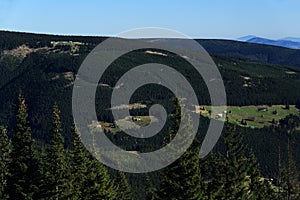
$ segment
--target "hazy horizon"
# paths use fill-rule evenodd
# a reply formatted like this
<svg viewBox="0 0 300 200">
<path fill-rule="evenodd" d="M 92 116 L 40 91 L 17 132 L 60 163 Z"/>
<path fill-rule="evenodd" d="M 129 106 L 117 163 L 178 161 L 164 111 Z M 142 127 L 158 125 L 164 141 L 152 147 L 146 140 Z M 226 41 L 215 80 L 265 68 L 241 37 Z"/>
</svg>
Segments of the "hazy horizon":
<svg viewBox="0 0 300 200">
<path fill-rule="evenodd" d="M 28 31 L 12 30 L 0 29 L 0 31 L 17 32 L 21 33 L 36 34 L 54 35 L 65 36 L 77 36 L 100 37 L 114 37 L 117 35 L 107 35 L 101 34 L 97 35 L 85 34 L 60 34 L 44 32 L 32 32 Z M 231 38 L 213 37 L 193 37 L 190 39 L 218 39 L 223 40 L 221 39 L 228 40 L 238 40 L 241 38 L 249 36 L 253 36 L 253 37 L 269 39 L 274 40 L 288 40 L 291 38 L 295 39 L 300 40 L 300 37 L 286 36 L 285 36 L 281 38 L 267 38 L 255 35 L 248 34 L 250 35 L 246 35 L 235 38 Z M 168 37 L 149 37 L 144 38 L 136 38 L 139 39 L 159 39 L 170 38 Z M 179 38 L 172 38 L 171 36 L 171 39 L 181 39 Z M 146 28 L 148 28 L 147 26 Z M 185 39 L 184 37 L 183 39 Z"/>
<path fill-rule="evenodd" d="M 2 30 L 49 34 L 68 35 L 99 36 L 114 36 L 123 31 L 137 28 L 148 27 L 161 27 L 176 30 L 185 34 L 192 38 L 215 39 L 235 39 L 249 35 L 272 39 L 280 39 L 286 37 L 300 37 L 300 27 L 296 25 L 300 16 L 298 9 L 300 6 L 300 2 L 295 0 L 287 0 L 283 1 L 279 0 L 265 0 L 261 1 L 255 0 L 247 0 L 242 2 L 237 0 L 230 0 L 225 2 L 220 0 L 206 1 L 199 1 L 193 0 L 186 3 L 176 0 L 170 2 L 154 0 L 150 2 L 133 0 L 129 1 L 122 1 L 118 0 L 110 1 L 91 1 L 87 2 L 75 1 L 66 1 L 62 2 L 54 1 L 49 1 L 45 2 L 34 0 L 29 1 L 21 0 L 2 0 L 0 3 L 0 29 Z"/>
</svg>

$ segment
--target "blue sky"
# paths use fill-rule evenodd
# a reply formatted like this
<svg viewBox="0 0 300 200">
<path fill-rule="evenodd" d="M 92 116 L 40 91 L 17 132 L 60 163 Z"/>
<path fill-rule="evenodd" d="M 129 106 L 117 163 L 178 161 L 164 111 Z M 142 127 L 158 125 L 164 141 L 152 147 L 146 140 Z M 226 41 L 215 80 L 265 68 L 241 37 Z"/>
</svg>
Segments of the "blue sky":
<svg viewBox="0 0 300 200">
<path fill-rule="evenodd" d="M 51 0 L 47 1 L 39 0 L 0 0 L 0 30 L 9 30 L 44 33 L 76 35 L 115 35 L 121 32 L 129 29 L 145 27 L 159 27 L 173 29 L 195 38 L 235 38 L 247 35 L 255 35 L 274 39 L 289 36 L 300 37 L 300 27 L 299 23 L 300 17 L 300 0 L 184 0 L 108 0 L 104 1 L 98 0 Z"/>
</svg>

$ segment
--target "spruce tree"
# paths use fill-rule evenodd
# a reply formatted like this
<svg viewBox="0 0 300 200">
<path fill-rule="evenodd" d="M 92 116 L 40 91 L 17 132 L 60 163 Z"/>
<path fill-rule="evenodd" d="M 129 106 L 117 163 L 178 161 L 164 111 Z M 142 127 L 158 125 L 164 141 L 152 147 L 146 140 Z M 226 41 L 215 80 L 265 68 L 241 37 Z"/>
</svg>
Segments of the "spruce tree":
<svg viewBox="0 0 300 200">
<path fill-rule="evenodd" d="M 45 147 L 43 147 L 42 149 L 41 147 L 41 152 L 39 152 L 39 174 L 40 176 L 38 184 L 39 186 L 39 192 L 37 196 L 37 199 L 45 199 L 46 195 L 46 191 L 48 190 L 47 179 L 46 174 L 47 176 L 47 153 Z"/>
<path fill-rule="evenodd" d="M 73 192 L 74 198 L 81 199 L 85 199 L 86 197 L 86 193 L 88 182 L 87 184 L 88 169 L 90 160 L 89 160 L 87 151 L 81 141 L 80 136 L 75 126 L 75 125 L 72 126 L 73 140 L 73 148 L 71 151 L 72 165 L 73 183 Z"/>
<path fill-rule="evenodd" d="M 300 126 L 299 125 L 299 118 L 296 116 L 291 115 L 286 118 L 280 121 L 281 128 L 283 132 L 287 135 L 287 161 L 285 165 L 281 165 L 283 163 L 278 163 L 282 166 L 279 170 L 280 170 L 279 185 L 279 198 L 285 200 L 296 200 L 300 199 L 300 190 L 299 175 L 296 164 L 294 160 L 293 153 L 293 142 L 295 139 L 296 127 Z"/>
<path fill-rule="evenodd" d="M 117 189 L 117 199 L 127 200 L 131 200 L 133 199 L 132 196 L 131 188 L 124 173 L 122 171 L 118 171 L 117 178 L 116 176 L 115 182 Z"/>
<path fill-rule="evenodd" d="M 159 199 L 204 199 L 204 191 L 201 187 L 201 176 L 199 166 L 199 161 L 198 154 L 190 150 L 189 150 L 177 161 L 172 164 L 167 168 L 165 173 L 163 182 L 162 182 L 158 196 Z"/>
<path fill-rule="evenodd" d="M 209 200 L 210 199 L 225 199 L 224 195 L 225 179 L 225 175 L 224 177 L 225 171 L 224 165 L 225 161 L 225 157 L 223 155 L 216 153 L 212 152 L 200 165 L 200 170 L 203 175 L 205 192 L 205 196 L 207 196 Z"/>
<path fill-rule="evenodd" d="M 8 195 L 6 190 L 8 177 L 9 177 L 9 165 L 11 161 L 11 143 L 7 135 L 7 131 L 4 127 L 0 127 L 0 199 L 4 199 L 2 200 L 8 199 Z"/>
<path fill-rule="evenodd" d="M 91 160 L 88 169 L 89 169 L 87 179 L 88 186 L 87 184 L 87 189 L 85 192 L 86 196 L 84 199 L 90 200 L 99 199 L 112 200 L 117 199 L 117 189 L 114 185 L 113 182 L 110 177 L 107 170 L 104 165 L 94 158 L 91 158 Z"/>
<path fill-rule="evenodd" d="M 86 197 L 83 199 L 90 200 L 99 199 L 103 199 L 112 200 L 117 199 L 117 188 L 109 175 L 107 168 L 99 161 L 94 157 L 90 155 L 89 159 L 88 168 L 88 174 L 86 178 L 87 180 L 87 188 L 85 192 Z M 92 150 L 91 155 L 96 155 L 98 151 L 95 146 L 95 141 L 93 137 L 92 139 Z"/>
<path fill-rule="evenodd" d="M 201 183 L 202 179 L 200 172 L 198 150 L 197 152 L 197 147 L 193 146 L 187 150 L 180 158 L 165 169 L 164 178 L 161 184 L 160 190 L 158 193 L 158 199 L 187 199 L 191 200 L 196 199 L 204 199 L 204 191 L 201 187 Z M 169 141 L 174 137 L 179 125 L 181 117 L 180 116 L 180 108 L 178 102 L 175 101 L 175 115 L 172 117 L 175 122 L 174 127 L 170 131 L 169 136 L 171 138 L 166 140 Z M 192 131 L 192 126 L 190 116 L 182 116 L 182 119 L 187 119 L 188 123 L 184 124 L 183 131 L 187 133 Z"/>
<path fill-rule="evenodd" d="M 226 157 L 224 164 L 225 169 L 223 170 L 225 178 L 224 181 L 224 197 L 229 200 L 244 199 L 247 197 L 247 190 L 246 186 L 248 169 L 247 168 L 247 160 L 245 156 L 244 147 L 242 144 L 242 137 L 241 133 L 237 131 L 235 126 L 231 125 L 227 122 L 225 126 L 225 139 L 226 153 L 225 157 Z"/>
<path fill-rule="evenodd" d="M 157 199 L 156 192 L 156 190 L 153 185 L 151 178 L 148 174 L 146 174 L 144 180 L 145 184 L 144 182 L 145 188 L 145 199 L 148 200 L 153 200 Z"/>
<path fill-rule="evenodd" d="M 292 154 L 292 150 L 290 142 L 288 142 L 288 153 L 287 164 L 281 169 L 280 186 L 280 192 L 279 197 L 284 200 L 296 200 L 300 199 L 300 191 L 299 174 Z"/>
<path fill-rule="evenodd" d="M 274 192 L 269 182 L 262 179 L 260 173 L 258 164 L 254 155 L 251 151 L 249 156 L 246 153 L 246 148 L 242 144 L 242 136 L 233 125 L 226 124 L 225 129 L 225 139 L 226 155 L 212 153 L 205 161 L 202 165 L 201 172 L 205 175 L 206 193 L 209 199 L 254 199 L 252 200 L 261 199 L 274 199 L 275 197 Z"/>
<path fill-rule="evenodd" d="M 14 134 L 12 140 L 12 144 L 13 146 L 11 154 L 11 161 L 9 166 L 10 174 L 7 187 L 9 194 L 9 199 L 35 199 L 39 191 L 38 185 L 39 171 L 39 165 L 34 146 L 33 140 L 31 136 L 31 130 L 29 124 L 27 120 L 27 108 L 25 103 L 25 99 L 20 95 L 18 99 L 18 107 L 16 117 L 16 125 L 14 129 Z"/>
<path fill-rule="evenodd" d="M 249 172 L 248 170 L 249 181 L 249 185 L 248 187 L 249 191 L 248 195 L 248 199 L 257 200 L 255 199 L 265 200 L 274 199 L 276 198 L 275 191 L 272 189 L 271 184 L 268 180 L 263 180 L 260 173 L 259 166 L 255 157 L 254 153 L 251 150 L 248 160 L 248 166 Z"/>
<path fill-rule="evenodd" d="M 64 147 L 64 139 L 62 135 L 61 123 L 59 114 L 60 112 L 56 104 L 53 109 L 53 124 L 51 136 L 50 145 L 47 149 L 47 156 L 46 167 L 45 172 L 46 170 L 46 179 L 45 183 L 46 185 L 46 189 L 45 193 L 46 199 L 73 199 L 72 194 L 73 190 L 72 185 L 72 180 L 69 163 L 66 154 Z"/>
</svg>

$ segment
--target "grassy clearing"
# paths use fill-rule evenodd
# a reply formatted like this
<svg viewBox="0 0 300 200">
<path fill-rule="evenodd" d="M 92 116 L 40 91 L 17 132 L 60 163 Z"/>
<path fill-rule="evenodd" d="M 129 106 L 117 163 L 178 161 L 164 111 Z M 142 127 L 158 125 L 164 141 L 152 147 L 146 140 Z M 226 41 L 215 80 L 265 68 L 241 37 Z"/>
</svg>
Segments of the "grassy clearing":
<svg viewBox="0 0 300 200">
<path fill-rule="evenodd" d="M 127 116 L 126 118 L 117 121 L 120 124 L 127 129 L 138 129 L 140 125 L 141 126 L 146 126 L 148 125 L 152 122 L 156 122 L 159 120 L 153 116 L 134 116 L 134 121 L 133 118 L 131 116 Z M 109 131 L 114 134 L 118 132 L 123 131 L 114 123 L 110 123 L 101 121 L 99 122 L 92 122 L 92 124 L 90 126 L 91 129 L 97 128 L 101 128 L 104 130 Z M 132 119 L 133 121 L 135 123 L 132 123 Z"/>
<path fill-rule="evenodd" d="M 236 124 L 240 126 L 259 128 L 272 125 L 272 122 L 278 123 L 280 119 L 282 119 L 291 114 L 299 114 L 299 109 L 295 108 L 296 107 L 292 105 L 291 104 L 290 109 L 285 109 L 285 105 L 275 105 L 271 107 L 262 105 L 260 106 L 245 106 L 241 107 L 237 106 L 228 106 L 227 109 L 228 114 L 227 114 L 229 122 Z M 210 117 L 210 110 L 211 110 L 210 106 L 200 106 L 199 107 L 195 109 L 203 116 L 208 117 Z M 247 123 L 246 124 L 242 124 L 242 120 L 243 120 Z M 201 110 L 198 108 L 203 108 L 204 107 L 205 108 Z"/>
<path fill-rule="evenodd" d="M 280 119 L 282 119 L 291 114 L 295 114 L 295 115 L 299 114 L 299 110 L 293 105 L 290 106 L 290 109 L 285 109 L 285 105 L 275 105 L 270 107 L 262 105 L 260 106 L 245 106 L 241 107 L 237 106 L 227 106 L 227 114 L 229 122 L 240 126 L 258 128 L 262 128 L 266 126 L 271 126 L 273 122 L 278 123 Z M 119 120 L 118 122 L 128 129 L 137 129 L 141 126 L 146 126 L 151 122 L 157 122 L 158 119 L 152 116 L 137 116 L 131 117 L 129 116 L 124 119 Z M 98 126 L 114 134 L 121 131 L 114 123 L 100 122 L 92 124 L 93 128 L 94 127 Z M 211 117 L 210 110 L 211 112 L 211 106 L 196 106 L 196 112 L 200 114 L 205 117 Z M 135 123 L 131 123 L 133 119 Z M 224 115 L 224 111 L 222 114 Z M 213 117 L 216 118 L 216 116 Z M 244 123 L 241 122 L 244 121 Z"/>
</svg>

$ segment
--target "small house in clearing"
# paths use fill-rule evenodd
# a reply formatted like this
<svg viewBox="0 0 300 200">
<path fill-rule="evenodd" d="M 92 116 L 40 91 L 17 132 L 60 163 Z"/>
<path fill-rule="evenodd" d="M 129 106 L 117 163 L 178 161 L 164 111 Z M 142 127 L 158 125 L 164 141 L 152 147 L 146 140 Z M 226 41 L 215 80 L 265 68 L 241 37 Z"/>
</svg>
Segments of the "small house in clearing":
<svg viewBox="0 0 300 200">
<path fill-rule="evenodd" d="M 224 114 L 220 113 L 218 114 L 217 114 L 215 118 L 218 119 L 223 117 L 223 115 Z"/>
<path fill-rule="evenodd" d="M 132 117 L 132 121 L 141 121 L 143 120 L 139 117 Z"/>
<path fill-rule="evenodd" d="M 268 108 L 266 107 L 262 107 L 258 108 L 259 113 L 260 112 L 264 112 L 268 111 Z"/>
</svg>

